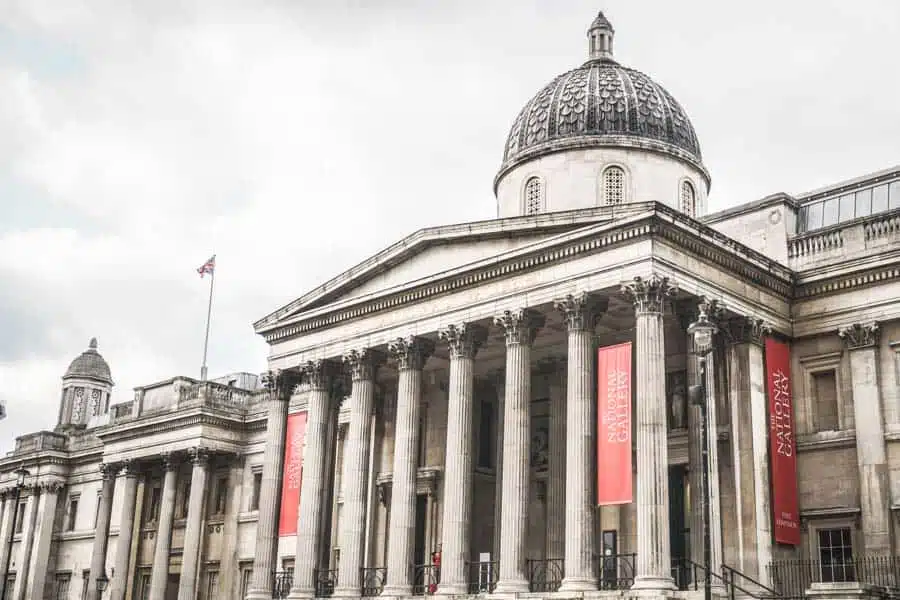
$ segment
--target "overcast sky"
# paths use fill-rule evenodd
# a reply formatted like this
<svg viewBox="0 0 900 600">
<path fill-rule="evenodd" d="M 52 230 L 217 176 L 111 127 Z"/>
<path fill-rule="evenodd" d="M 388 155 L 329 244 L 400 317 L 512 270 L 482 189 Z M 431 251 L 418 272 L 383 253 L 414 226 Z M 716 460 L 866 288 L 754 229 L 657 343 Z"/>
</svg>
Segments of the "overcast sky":
<svg viewBox="0 0 900 600">
<path fill-rule="evenodd" d="M 420 227 L 494 217 L 492 183 L 510 124 L 523 104 L 550 79 L 586 60 L 586 28 L 601 8 L 616 27 L 615 58 L 651 75 L 682 103 L 694 123 L 713 182 L 710 203 L 714 211 L 780 191 L 797 193 L 900 163 L 900 3 L 895 0 L 723 2 L 719 0 L 350 1 L 0 0 L 0 394 L 7 402 L 9 417 L 0 423 L 0 449 L 11 447 L 13 436 L 56 425 L 61 374 L 95 335 L 116 381 L 113 402 L 130 400 L 133 387 L 181 374 L 199 376 L 208 287 L 195 270 L 214 252 L 218 260 L 209 363 L 211 376 L 265 368 L 266 347 L 250 323 Z"/>
</svg>

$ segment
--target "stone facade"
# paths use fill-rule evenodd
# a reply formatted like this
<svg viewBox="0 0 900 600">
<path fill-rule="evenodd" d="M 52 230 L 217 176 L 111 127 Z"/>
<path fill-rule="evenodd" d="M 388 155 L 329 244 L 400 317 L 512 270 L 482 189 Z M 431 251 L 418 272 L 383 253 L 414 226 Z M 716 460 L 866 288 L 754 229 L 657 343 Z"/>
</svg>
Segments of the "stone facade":
<svg viewBox="0 0 900 600">
<path fill-rule="evenodd" d="M 801 196 L 781 195 L 707 215 L 705 172 L 659 145 L 642 149 L 638 139 L 620 144 L 595 132 L 599 138 L 518 161 L 498 181 L 499 219 L 422 230 L 258 321 L 254 328 L 270 345 L 269 372 L 204 382 L 182 376 L 136 389 L 134 400 L 109 406 L 113 378 L 94 341 L 64 375 L 58 428 L 17 437 L 15 450 L 0 461 L 0 540 L 0 565 L 9 558 L 6 599 L 234 599 L 543 593 L 569 596 L 689 596 L 703 555 L 702 455 L 709 457 L 711 570 L 789 596 L 823 580 L 856 581 L 900 552 L 894 522 L 900 494 L 900 168 Z M 634 501 L 597 507 L 597 347 L 633 342 Z M 770 336 L 790 343 L 801 538 L 798 546 L 774 543 L 764 342 Z M 897 206 L 885 197 L 885 209 L 826 228 L 809 227 L 808 206 L 898 182 Z M 702 371 L 687 329 L 702 309 L 718 327 Z M 622 202 L 603 203 L 603 172 L 606 165 L 625 165 Z M 592 27 L 592 52 L 611 57 L 611 25 L 600 17 Z M 528 173 L 548 181 L 546 203 L 525 211 Z M 298 466 L 285 459 L 303 447 L 302 477 L 291 504 L 282 501 L 285 482 L 298 479 Z M 704 374 L 708 440 L 704 446 L 702 412 L 687 399 Z M 294 414 L 306 412 L 305 437 L 288 436 Z M 680 184 L 693 177 L 695 201 L 685 213 Z M 854 591 L 891 582 L 859 581 Z"/>
</svg>

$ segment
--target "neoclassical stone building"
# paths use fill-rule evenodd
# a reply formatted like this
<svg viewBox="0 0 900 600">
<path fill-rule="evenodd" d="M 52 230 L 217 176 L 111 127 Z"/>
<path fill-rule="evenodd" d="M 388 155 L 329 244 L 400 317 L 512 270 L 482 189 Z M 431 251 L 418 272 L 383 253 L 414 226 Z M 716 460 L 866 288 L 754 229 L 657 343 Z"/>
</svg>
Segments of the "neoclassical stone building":
<svg viewBox="0 0 900 600">
<path fill-rule="evenodd" d="M 0 567 L 9 556 L 6 598 L 231 599 L 493 594 L 669 596 L 692 594 L 705 575 L 703 513 L 708 505 L 711 577 L 715 591 L 791 597 L 830 582 L 894 583 L 898 540 L 894 532 L 900 488 L 900 167 L 795 196 L 780 193 L 718 213 L 706 212 L 710 181 L 695 133 L 682 107 L 658 82 L 613 60 L 613 28 L 601 13 L 588 29 L 589 60 L 553 80 L 527 103 L 513 123 L 495 181 L 496 219 L 420 230 L 258 321 L 254 328 L 270 344 L 269 371 L 260 378 L 244 374 L 207 382 L 181 377 L 136 389 L 135 400 L 109 406 L 113 378 L 94 341 L 64 375 L 58 428 L 17 438 L 16 449 L 1 461 L 3 496 Z M 710 349 L 691 335 L 698 323 L 715 326 Z M 704 453 L 709 473 L 704 494 Z"/>
</svg>

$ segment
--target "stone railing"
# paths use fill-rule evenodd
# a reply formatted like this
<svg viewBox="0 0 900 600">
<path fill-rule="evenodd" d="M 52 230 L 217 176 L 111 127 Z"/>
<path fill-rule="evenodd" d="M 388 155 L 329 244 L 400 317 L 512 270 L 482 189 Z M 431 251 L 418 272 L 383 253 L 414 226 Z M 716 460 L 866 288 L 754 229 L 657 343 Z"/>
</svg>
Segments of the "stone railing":
<svg viewBox="0 0 900 600">
<path fill-rule="evenodd" d="M 112 422 L 130 418 L 132 415 L 134 405 L 134 401 L 128 401 L 126 402 L 118 403 L 110 407 L 110 418 Z"/>
<path fill-rule="evenodd" d="M 15 454 L 38 451 L 51 450 L 65 450 L 66 446 L 66 437 L 52 432 L 42 431 L 16 438 L 15 449 Z"/>
<path fill-rule="evenodd" d="M 134 400 L 113 405 L 110 409 L 110 422 L 117 423 L 131 419 L 183 410 L 207 407 L 244 414 L 247 409 L 252 409 L 259 405 L 265 395 L 265 390 L 249 390 L 212 382 L 203 382 L 187 378 L 176 378 L 172 385 L 154 391 L 152 404 L 145 404 L 149 397 L 142 389 L 137 392 Z"/>
<path fill-rule="evenodd" d="M 828 263 L 879 254 L 887 246 L 896 245 L 900 248 L 900 209 L 888 213 L 884 213 L 832 226 L 828 228 L 797 235 L 788 241 L 788 258 L 790 267 L 799 270 L 820 266 Z"/>
<path fill-rule="evenodd" d="M 244 408 L 252 402 L 255 392 L 212 382 L 198 382 L 180 389 L 179 404 L 203 399 L 203 405 L 217 407 L 231 407 Z"/>
</svg>

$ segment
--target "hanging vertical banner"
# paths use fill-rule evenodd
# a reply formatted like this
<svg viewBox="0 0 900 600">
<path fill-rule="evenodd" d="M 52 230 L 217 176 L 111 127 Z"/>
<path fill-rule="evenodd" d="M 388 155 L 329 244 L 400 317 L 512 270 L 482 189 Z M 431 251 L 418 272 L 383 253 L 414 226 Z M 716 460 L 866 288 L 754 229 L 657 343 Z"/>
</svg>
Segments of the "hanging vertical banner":
<svg viewBox="0 0 900 600">
<path fill-rule="evenodd" d="M 597 505 L 613 505 L 633 502 L 632 467 L 632 344 L 628 342 L 598 349 L 597 422 Z"/>
<path fill-rule="evenodd" d="M 790 351 L 788 345 L 768 337 L 765 342 L 765 352 L 767 391 L 769 401 L 770 447 L 772 482 L 772 503 L 774 538 L 777 543 L 799 545 L 801 541 L 799 511 L 793 402 L 790 373 Z"/>
<path fill-rule="evenodd" d="M 288 416 L 286 427 L 285 454 L 282 483 L 281 506 L 279 525 L 279 536 L 285 536 L 296 535 L 297 529 L 301 483 L 307 419 L 307 412 L 299 412 Z"/>
</svg>

